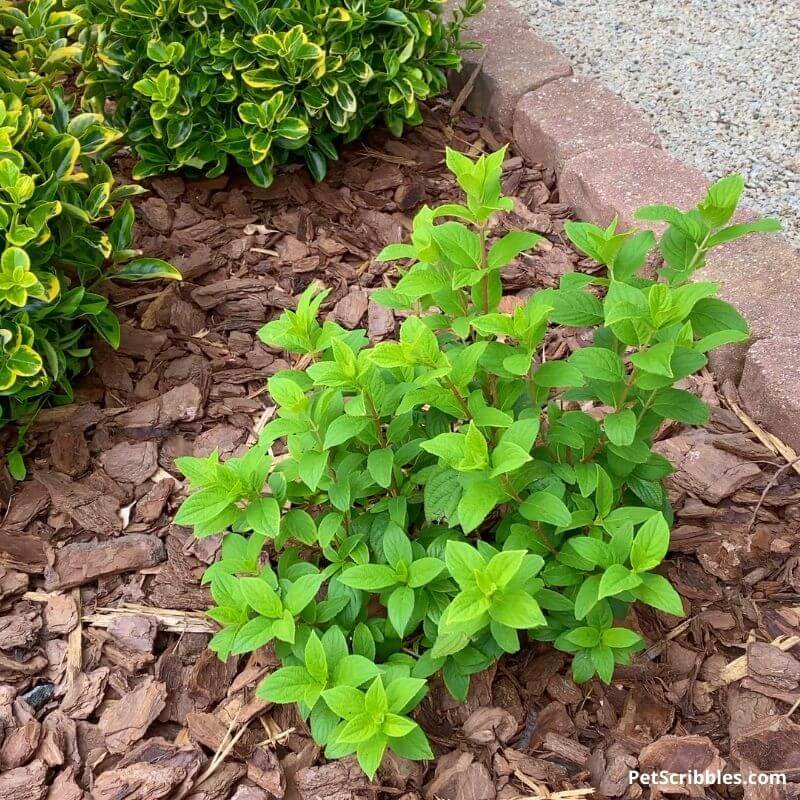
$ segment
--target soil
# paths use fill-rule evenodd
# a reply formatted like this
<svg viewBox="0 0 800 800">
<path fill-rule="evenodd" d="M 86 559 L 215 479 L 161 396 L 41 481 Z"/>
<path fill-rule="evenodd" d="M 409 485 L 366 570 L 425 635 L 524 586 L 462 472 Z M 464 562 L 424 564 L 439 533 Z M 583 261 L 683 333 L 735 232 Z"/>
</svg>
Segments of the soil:
<svg viewBox="0 0 800 800">
<path fill-rule="evenodd" d="M 395 334 L 395 316 L 370 301 L 370 290 L 393 282 L 393 267 L 373 261 L 382 246 L 407 236 L 415 209 L 459 197 L 442 160 L 445 143 L 473 154 L 497 148 L 500 139 L 479 120 L 463 115 L 451 120 L 445 100 L 428 111 L 425 125 L 398 141 L 378 132 L 345 152 L 324 183 L 314 185 L 302 169 L 286 169 L 268 190 L 256 189 L 237 176 L 191 182 L 172 176 L 151 181 L 151 194 L 139 204 L 137 239 L 144 252 L 170 259 L 185 272 L 182 284 L 110 288 L 124 327 L 118 352 L 97 343 L 93 373 L 79 385 L 75 405 L 44 411 L 30 435 L 29 478 L 19 485 L 0 475 L 0 797 L 6 800 L 341 800 L 376 797 L 435 800 L 511 800 L 518 797 L 658 797 L 658 790 L 629 784 L 628 770 L 783 771 L 795 788 L 716 786 L 692 789 L 697 796 L 769 799 L 797 795 L 800 776 L 800 580 L 800 476 L 779 452 L 781 448 L 741 412 L 734 393 L 704 373 L 689 383 L 712 407 L 711 423 L 697 432 L 671 425 L 660 432 L 658 447 L 678 468 L 667 484 L 678 517 L 665 570 L 686 601 L 684 620 L 636 606 L 629 619 L 651 645 L 630 667 L 619 669 L 611 686 L 573 684 L 564 655 L 534 644 L 473 679 L 468 702 L 459 705 L 436 683 L 418 715 L 439 757 L 429 765 L 388 758 L 371 786 L 350 760 L 327 764 L 291 707 L 272 707 L 254 697 L 255 686 L 276 664 L 267 649 L 222 665 L 205 647 L 214 625 L 202 615 L 210 599 L 199 578 L 218 553 L 219 538 L 199 540 L 170 521 L 185 492 L 173 460 L 187 454 L 239 455 L 274 411 L 264 387 L 267 377 L 288 365 L 284 355 L 261 344 L 255 333 L 315 279 L 334 290 L 324 310 L 347 328 L 365 327 L 374 341 Z M 544 233 L 544 245 L 503 272 L 508 307 L 535 287 L 555 285 L 564 271 L 593 269 L 566 243 L 562 230 L 570 209 L 558 202 L 553 175 L 519 158 L 511 147 L 504 169 L 505 191 L 516 199 L 515 211 L 499 224 Z M 566 330 L 547 339 L 548 358 L 561 357 L 585 343 L 582 332 Z"/>
</svg>

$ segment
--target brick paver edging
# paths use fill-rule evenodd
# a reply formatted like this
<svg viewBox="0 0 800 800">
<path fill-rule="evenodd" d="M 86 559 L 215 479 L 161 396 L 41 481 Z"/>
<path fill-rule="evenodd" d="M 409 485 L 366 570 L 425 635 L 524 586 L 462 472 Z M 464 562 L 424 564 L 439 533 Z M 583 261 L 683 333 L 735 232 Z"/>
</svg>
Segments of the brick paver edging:
<svg viewBox="0 0 800 800">
<path fill-rule="evenodd" d="M 527 19 L 506 0 L 488 0 L 487 11 L 469 23 L 465 38 L 482 44 L 482 50 L 465 50 L 463 72 L 452 76 L 451 87 L 456 94 L 476 68 L 481 68 L 465 106 L 474 114 L 491 118 L 510 133 L 522 154 L 556 171 L 561 201 L 570 204 L 579 218 L 605 226 L 617 215 L 622 226 L 631 226 L 633 212 L 640 206 L 661 201 L 686 209 L 694 206 L 709 184 L 707 178 L 695 168 L 664 151 L 647 117 L 592 78 L 574 74 L 570 62 L 559 50 L 536 34 Z M 697 279 L 718 281 L 722 286 L 721 296 L 738 308 L 751 324 L 752 336 L 748 343 L 725 347 L 711 354 L 710 366 L 718 381 L 731 380 L 738 385 L 745 408 L 760 424 L 800 452 L 800 253 L 778 235 L 757 235 L 735 242 L 714 251 Z"/>
</svg>

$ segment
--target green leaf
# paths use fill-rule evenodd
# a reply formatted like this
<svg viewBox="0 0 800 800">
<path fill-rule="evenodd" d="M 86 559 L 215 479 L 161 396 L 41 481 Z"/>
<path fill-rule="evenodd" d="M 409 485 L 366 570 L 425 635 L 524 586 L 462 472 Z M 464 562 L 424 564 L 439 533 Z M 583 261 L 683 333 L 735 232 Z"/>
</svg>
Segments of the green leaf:
<svg viewBox="0 0 800 800">
<path fill-rule="evenodd" d="M 574 609 L 574 615 L 577 620 L 584 619 L 586 616 L 599 601 L 599 591 L 601 579 L 601 575 L 591 575 L 583 581 L 575 598 Z"/>
<path fill-rule="evenodd" d="M 614 627 L 604 631 L 602 635 L 602 643 L 608 647 L 617 649 L 634 647 L 642 644 L 642 637 L 627 628 Z"/>
<path fill-rule="evenodd" d="M 715 227 L 726 223 L 732 217 L 744 189 L 744 178 L 739 174 L 733 174 L 724 177 L 713 184 L 708 188 L 706 196 L 698 207 L 700 214 L 707 223 Z"/>
<path fill-rule="evenodd" d="M 445 432 L 431 439 L 421 442 L 420 446 L 423 450 L 439 457 L 449 464 L 454 465 L 458 464 L 464 456 L 465 450 L 465 436 L 459 433 Z"/>
<path fill-rule="evenodd" d="M 485 438 L 473 421 L 470 421 L 464 439 L 464 449 L 463 456 L 458 465 L 458 469 L 462 471 L 477 469 L 483 469 L 487 466 L 489 462 L 487 442 Z"/>
<path fill-rule="evenodd" d="M 526 629 L 545 625 L 546 621 L 537 602 L 526 592 L 518 590 L 504 590 L 494 596 L 488 609 L 489 616 L 496 621 L 513 628 Z"/>
<path fill-rule="evenodd" d="M 637 599 L 647 604 L 674 616 L 683 616 L 684 612 L 681 598 L 666 578 L 660 575 L 652 573 L 642 573 L 640 576 L 642 583 L 631 591 Z"/>
<path fill-rule="evenodd" d="M 651 407 L 652 411 L 659 416 L 692 425 L 703 425 L 709 420 L 709 411 L 707 405 L 694 395 L 684 390 L 673 388 L 667 388 L 659 391 L 652 402 Z"/>
<path fill-rule="evenodd" d="M 393 591 L 389 597 L 387 605 L 388 616 L 391 623 L 394 628 L 402 638 L 405 633 L 414 608 L 415 598 L 414 590 L 408 586 L 399 586 Z"/>
<path fill-rule="evenodd" d="M 81 149 L 79 141 L 74 137 L 64 134 L 50 147 L 49 156 L 49 173 L 52 174 L 55 180 L 61 179 L 71 174 L 79 158 Z"/>
<path fill-rule="evenodd" d="M 349 567 L 340 574 L 339 579 L 343 584 L 352 588 L 368 591 L 379 591 L 398 584 L 398 579 L 395 570 L 388 566 L 377 564 L 368 564 Z"/>
<path fill-rule="evenodd" d="M 382 732 L 387 736 L 391 738 L 399 738 L 411 732 L 417 725 L 414 721 L 405 717 L 391 713 L 387 713 L 382 726 Z"/>
<path fill-rule="evenodd" d="M 294 615 L 299 614 L 315 597 L 324 579 L 324 574 L 307 574 L 301 576 L 294 581 L 284 597 L 284 606 Z"/>
<path fill-rule="evenodd" d="M 20 452 L 17 450 L 13 450 L 6 455 L 6 462 L 9 473 L 15 481 L 22 481 L 26 478 L 27 470 L 24 459 Z"/>
<path fill-rule="evenodd" d="M 559 527 L 565 527 L 571 524 L 571 513 L 565 504 L 557 497 L 549 492 L 539 491 L 529 495 L 519 507 L 519 511 L 525 519 L 532 521 L 543 522 Z"/>
<path fill-rule="evenodd" d="M 518 573 L 527 554 L 525 550 L 506 550 L 492 556 L 486 566 L 482 571 L 482 578 L 491 582 L 495 587 L 502 588 L 506 586 Z"/>
<path fill-rule="evenodd" d="M 615 382 L 623 380 L 625 373 L 624 366 L 619 356 L 610 350 L 598 347 L 585 347 L 574 352 L 568 361 L 579 369 L 584 376 L 591 379 L 609 382 Z"/>
<path fill-rule="evenodd" d="M 487 259 L 488 266 L 493 269 L 504 267 L 512 261 L 522 252 L 534 247 L 541 239 L 540 235 L 525 231 L 512 231 L 494 243 L 490 248 Z"/>
<path fill-rule="evenodd" d="M 585 382 L 581 370 L 569 363 L 562 361 L 550 361 L 542 364 L 535 372 L 533 377 L 537 385 L 548 388 L 561 387 L 578 387 L 583 386 Z"/>
<path fill-rule="evenodd" d="M 530 371 L 532 359 L 531 353 L 518 353 L 508 357 L 503 360 L 503 367 L 509 372 L 514 375 L 521 376 L 525 376 Z"/>
<path fill-rule="evenodd" d="M 477 549 L 464 542 L 451 540 L 446 543 L 445 555 L 446 565 L 449 573 L 462 589 L 475 587 L 475 573 L 484 570 L 486 562 Z"/>
<path fill-rule="evenodd" d="M 294 644 L 295 629 L 294 618 L 289 610 L 283 612 L 283 619 L 276 619 L 272 624 L 272 632 L 275 636 L 275 638 L 290 644 Z"/>
<path fill-rule="evenodd" d="M 577 289 L 569 289 L 563 288 L 552 294 L 551 301 L 553 307 L 550 313 L 550 320 L 558 324 L 573 327 L 584 327 L 602 324 L 603 320 L 603 306 L 599 299 L 590 292 Z"/>
<path fill-rule="evenodd" d="M 457 507 L 458 519 L 464 532 L 468 533 L 478 527 L 495 507 L 500 497 L 496 484 L 492 481 L 477 481 L 463 489 L 463 493 Z"/>
<path fill-rule="evenodd" d="M 635 212 L 634 218 L 638 220 L 661 221 L 666 222 L 682 231 L 692 238 L 697 238 L 700 234 L 700 224 L 688 213 L 683 212 L 676 208 L 665 204 L 656 204 L 642 207 Z"/>
<path fill-rule="evenodd" d="M 290 703 L 304 700 L 307 690 L 315 685 L 315 681 L 304 667 L 294 666 L 289 666 L 278 669 L 262 681 L 256 692 L 260 698 L 277 703 Z"/>
<path fill-rule="evenodd" d="M 280 599 L 274 590 L 262 578 L 244 577 L 239 580 L 239 585 L 245 600 L 250 607 L 259 614 L 269 618 L 280 618 L 283 614 L 283 606 Z"/>
<path fill-rule="evenodd" d="M 323 699 L 331 710 L 343 719 L 348 720 L 360 714 L 364 713 L 364 693 L 351 686 L 336 686 L 326 690 L 322 694 Z"/>
<path fill-rule="evenodd" d="M 334 679 L 336 684 L 357 687 L 375 678 L 379 673 L 379 667 L 371 660 L 362 655 L 356 654 L 351 654 L 343 657 L 336 666 L 334 670 Z"/>
<path fill-rule="evenodd" d="M 581 557 L 590 562 L 594 566 L 608 566 L 611 559 L 611 554 L 608 546 L 604 541 L 587 536 L 574 536 L 568 540 L 568 546 L 575 550 Z"/>
<path fill-rule="evenodd" d="M 595 665 L 590 656 L 590 651 L 586 650 L 582 650 L 574 654 L 572 665 L 572 673 L 573 679 L 577 684 L 584 683 L 592 678 L 595 673 Z"/>
<path fill-rule="evenodd" d="M 256 617 L 238 628 L 231 650 L 231 654 L 240 654 L 252 652 L 264 646 L 274 638 L 273 627 L 273 620 L 262 617 Z"/>
<path fill-rule="evenodd" d="M 234 8 L 243 21 L 252 28 L 257 29 L 259 15 L 258 10 L 258 6 L 255 0 L 226 0 L 232 8 Z"/>
<path fill-rule="evenodd" d="M 404 244 L 389 244 L 376 256 L 376 260 L 380 262 L 411 258 L 415 257 L 416 250 L 412 245 Z"/>
<path fill-rule="evenodd" d="M 387 488 L 391 485 L 394 454 L 390 448 L 370 451 L 368 458 L 367 465 L 370 475 L 380 487 Z"/>
<path fill-rule="evenodd" d="M 366 711 L 355 716 L 338 730 L 337 743 L 357 744 L 370 738 L 376 735 L 378 731 L 378 727 L 373 714 Z"/>
<path fill-rule="evenodd" d="M 391 567 L 396 570 L 401 568 L 401 563 L 407 567 L 413 559 L 413 555 L 411 542 L 403 529 L 391 521 L 383 534 L 382 543 L 384 555 Z"/>
<path fill-rule="evenodd" d="M 417 725 L 414 729 L 404 736 L 400 738 L 392 738 L 389 743 L 390 749 L 396 754 L 402 758 L 413 760 L 432 760 L 434 756 L 429 743 L 422 729 Z"/>
<path fill-rule="evenodd" d="M 459 593 L 451 602 L 445 611 L 445 620 L 448 625 L 456 625 L 474 620 L 480 617 L 488 610 L 490 602 L 484 594 L 476 588 L 469 588 Z"/>
<path fill-rule="evenodd" d="M 382 678 L 378 675 L 370 685 L 365 695 L 365 708 L 366 712 L 375 716 L 385 714 L 388 710 L 388 701 Z"/>
<path fill-rule="evenodd" d="M 642 572 L 650 570 L 662 562 L 669 548 L 670 538 L 669 527 L 666 520 L 662 514 L 656 514 L 642 524 L 633 541 L 630 553 L 630 564 L 636 572 Z"/>
<path fill-rule="evenodd" d="M 313 630 L 307 641 L 304 653 L 305 666 L 308 672 L 316 683 L 324 685 L 327 681 L 328 677 L 328 665 L 326 655 L 322 643 L 316 633 Z"/>
<path fill-rule="evenodd" d="M 693 308 L 689 319 L 696 335 L 703 337 L 726 330 L 734 330 L 746 334 L 748 330 L 747 322 L 737 310 L 730 304 L 717 298 L 705 298 L 698 301 Z"/>
<path fill-rule="evenodd" d="M 707 245 L 710 248 L 732 241 L 739 239 L 751 233 L 757 232 L 776 233 L 782 231 L 782 224 L 777 220 L 768 218 L 746 223 L 740 223 L 728 226 L 719 231 L 709 238 Z"/>
<path fill-rule="evenodd" d="M 483 335 L 491 335 L 514 336 L 514 322 L 512 318 L 506 314 L 496 313 L 490 313 L 474 318 L 471 322 L 471 326 L 479 333 Z"/>
<path fill-rule="evenodd" d="M 500 439 L 500 443 L 510 442 L 516 445 L 526 452 L 530 452 L 535 442 L 540 429 L 540 423 L 538 418 L 534 417 L 515 421 L 504 431 Z"/>
<path fill-rule="evenodd" d="M 309 513 L 302 509 L 298 508 L 294 508 L 287 512 L 281 521 L 280 530 L 282 541 L 291 540 L 295 540 L 307 544 L 311 544 L 315 543 L 317 536 L 316 523 Z"/>
<path fill-rule="evenodd" d="M 606 684 L 610 684 L 612 679 L 615 665 L 614 656 L 611 648 L 604 644 L 600 644 L 591 648 L 589 655 L 591 661 L 600 679 Z"/>
<path fill-rule="evenodd" d="M 600 634 L 598 630 L 593 627 L 583 626 L 569 631 L 564 634 L 565 639 L 575 646 L 583 648 L 590 648 L 596 646 L 600 641 Z"/>
<path fill-rule="evenodd" d="M 385 735 L 381 734 L 359 742 L 357 749 L 357 756 L 358 762 L 364 772 L 372 781 L 382 760 L 387 746 L 387 740 Z"/>
<path fill-rule="evenodd" d="M 671 367 L 671 362 L 675 347 L 674 342 L 663 342 L 652 346 L 645 350 L 634 353 L 630 356 L 631 362 L 638 368 L 643 371 L 672 378 L 673 374 Z"/>
<path fill-rule="evenodd" d="M 625 446 L 632 444 L 636 434 L 637 422 L 635 413 L 630 408 L 622 411 L 610 414 L 605 417 L 603 421 L 603 427 L 608 438 L 611 443 L 616 445 Z"/>
<path fill-rule="evenodd" d="M 598 590 L 598 598 L 601 599 L 617 595 L 635 588 L 642 582 L 642 578 L 638 575 L 622 565 L 617 564 L 613 564 L 605 570 L 601 578 Z"/>
<path fill-rule="evenodd" d="M 208 646 L 211 651 L 215 653 L 221 661 L 225 662 L 231 654 L 239 629 L 239 625 L 232 625 L 217 632 L 210 640 Z"/>
<path fill-rule="evenodd" d="M 464 269 L 474 268 L 479 264 L 481 259 L 482 245 L 479 236 L 460 223 L 454 222 L 447 222 L 433 227 L 433 237 L 444 258 L 454 266 Z"/>
<path fill-rule="evenodd" d="M 364 429 L 368 423 L 367 419 L 360 417 L 355 417 L 344 415 L 334 419 L 332 423 L 327 428 L 324 441 L 324 447 L 327 449 L 340 445 L 360 434 Z"/>
<path fill-rule="evenodd" d="M 438 558 L 430 557 L 424 557 L 415 561 L 410 565 L 409 572 L 408 585 L 414 588 L 418 588 L 429 583 L 439 576 L 445 568 L 445 563 Z"/>
<path fill-rule="evenodd" d="M 626 281 L 640 270 L 646 262 L 648 254 L 655 246 L 656 240 L 652 230 L 641 231 L 626 239 L 613 262 L 612 273 L 615 280 L 620 281 Z"/>
<path fill-rule="evenodd" d="M 137 281 L 152 280 L 182 280 L 182 276 L 179 270 L 167 262 L 160 259 L 147 257 L 135 259 L 109 276 L 115 280 Z"/>
<path fill-rule="evenodd" d="M 449 288 L 449 281 L 434 271 L 423 267 L 417 267 L 407 274 L 396 284 L 395 290 L 404 296 L 412 300 L 416 300 L 430 294 Z"/>
<path fill-rule="evenodd" d="M 425 516 L 428 521 L 432 521 L 440 519 L 449 519 L 455 512 L 461 496 L 461 486 L 459 474 L 454 470 L 444 467 L 439 467 L 430 474 L 424 488 L 424 502 Z"/>
<path fill-rule="evenodd" d="M 298 473 L 301 479 L 312 491 L 316 490 L 326 470 L 328 462 L 328 458 L 327 453 L 322 453 L 312 450 L 308 450 L 301 455 L 298 464 Z"/>
<path fill-rule="evenodd" d="M 509 441 L 501 441 L 491 454 L 492 468 L 490 475 L 494 477 L 516 470 L 532 460 L 531 456 L 527 452 L 517 445 Z"/>
<path fill-rule="evenodd" d="M 202 490 L 191 495 L 183 502 L 174 519 L 175 524 L 196 526 L 210 521 L 233 505 L 233 498 L 228 490 L 219 486 L 214 486 Z"/>
<path fill-rule="evenodd" d="M 272 497 L 263 497 L 249 503 L 245 513 L 245 519 L 248 525 L 257 533 L 273 538 L 278 535 L 280 528 L 280 509 L 276 500 Z"/>
<path fill-rule="evenodd" d="M 121 333 L 119 320 L 113 310 L 106 308 L 98 314 L 89 317 L 89 322 L 108 344 L 115 349 L 119 349 Z"/>
<path fill-rule="evenodd" d="M 592 462 L 582 463 L 574 464 L 574 470 L 581 496 L 585 498 L 590 496 L 595 490 L 597 486 L 598 476 L 597 465 Z"/>
<path fill-rule="evenodd" d="M 603 468 L 596 465 L 596 480 L 595 503 L 599 518 L 603 519 L 610 513 L 613 507 L 615 494 L 613 485 L 607 473 Z"/>
</svg>

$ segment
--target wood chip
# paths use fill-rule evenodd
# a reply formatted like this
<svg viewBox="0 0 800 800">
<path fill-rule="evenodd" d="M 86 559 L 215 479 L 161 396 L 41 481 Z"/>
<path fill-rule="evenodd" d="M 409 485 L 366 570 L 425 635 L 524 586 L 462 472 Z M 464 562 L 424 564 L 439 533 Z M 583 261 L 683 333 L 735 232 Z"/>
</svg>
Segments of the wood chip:
<svg viewBox="0 0 800 800">
<path fill-rule="evenodd" d="M 0 799 L 5 800 L 43 800 L 47 791 L 46 781 L 47 777 L 47 768 L 43 761 L 36 760 L 25 766 L 0 773 Z"/>
<path fill-rule="evenodd" d="M 166 685 L 147 676 L 138 687 L 121 698 L 109 704 L 101 714 L 98 725 L 105 736 L 108 750 L 113 753 L 123 753 L 133 744 L 144 736 L 148 728 L 156 719 L 165 706 L 166 694 Z"/>
<path fill-rule="evenodd" d="M 100 577 L 134 571 L 154 566 L 165 559 L 164 545 L 158 537 L 141 534 L 129 534 L 109 541 L 69 544 L 57 551 L 54 564 L 46 571 L 45 587 L 50 590 L 81 586 Z"/>
</svg>

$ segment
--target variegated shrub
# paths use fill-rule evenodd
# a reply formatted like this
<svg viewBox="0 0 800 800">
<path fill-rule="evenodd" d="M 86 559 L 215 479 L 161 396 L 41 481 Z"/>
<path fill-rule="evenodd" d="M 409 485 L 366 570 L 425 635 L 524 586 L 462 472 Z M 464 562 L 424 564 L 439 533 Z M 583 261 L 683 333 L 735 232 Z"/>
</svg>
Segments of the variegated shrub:
<svg viewBox="0 0 800 800">
<path fill-rule="evenodd" d="M 336 143 L 355 139 L 381 121 L 399 136 L 405 125 L 421 123 L 419 101 L 440 93 L 446 86 L 446 69 L 459 65 L 458 42 L 462 19 L 479 11 L 484 0 L 471 0 L 445 24 L 440 0 L 290 0 L 278 4 L 260 0 L 72 0 L 72 10 L 86 21 L 80 37 L 85 46 L 81 82 L 87 102 L 100 111 L 113 105 L 112 123 L 124 127 L 140 158 L 133 177 L 140 178 L 173 170 L 200 170 L 210 177 L 222 174 L 231 159 L 245 167 L 252 181 L 261 187 L 271 183 L 274 166 L 302 156 L 317 179 L 325 176 L 327 160 L 337 158 Z"/>
<path fill-rule="evenodd" d="M 75 20 L 46 0 L 12 8 L 0 2 L 0 20 L 4 27 L 4 43 L 12 46 L 0 56 L 0 425 L 32 415 L 44 402 L 68 402 L 72 399 L 71 378 L 85 365 L 91 350 L 86 346 L 86 334 L 94 330 L 114 347 L 119 343 L 120 325 L 106 298 L 94 290 L 106 278 L 180 277 L 175 269 L 159 259 L 141 258 L 130 248 L 134 211 L 127 199 L 143 191 L 137 186 L 116 186 L 110 167 L 102 159 L 121 139 L 121 133 L 107 125 L 101 114 L 87 113 L 72 114 L 60 88 L 52 86 L 65 78 L 71 51 L 62 36 L 63 28 Z M 10 453 L 7 461 L 17 476 L 24 471 L 18 451 Z"/>
</svg>

